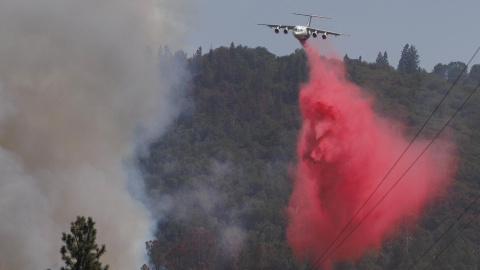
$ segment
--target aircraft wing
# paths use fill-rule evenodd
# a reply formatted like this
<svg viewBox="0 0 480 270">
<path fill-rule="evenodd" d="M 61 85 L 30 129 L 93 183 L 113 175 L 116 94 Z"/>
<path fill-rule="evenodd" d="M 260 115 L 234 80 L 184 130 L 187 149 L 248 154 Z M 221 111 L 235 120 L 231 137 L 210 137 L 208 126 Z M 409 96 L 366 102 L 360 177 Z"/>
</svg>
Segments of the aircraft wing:
<svg viewBox="0 0 480 270">
<path fill-rule="evenodd" d="M 263 25 L 267 26 L 271 28 L 283 28 L 281 29 L 285 28 L 292 29 L 296 26 L 286 25 L 281 25 L 265 24 L 257 24 L 259 25 Z"/>
<path fill-rule="evenodd" d="M 306 28 L 311 32 L 317 31 L 319 35 L 320 34 L 327 33 L 327 35 L 332 35 L 337 36 L 341 35 L 346 36 L 350 36 L 347 34 L 345 34 L 334 32 L 329 31 L 325 30 L 319 29 L 308 27 Z"/>
</svg>

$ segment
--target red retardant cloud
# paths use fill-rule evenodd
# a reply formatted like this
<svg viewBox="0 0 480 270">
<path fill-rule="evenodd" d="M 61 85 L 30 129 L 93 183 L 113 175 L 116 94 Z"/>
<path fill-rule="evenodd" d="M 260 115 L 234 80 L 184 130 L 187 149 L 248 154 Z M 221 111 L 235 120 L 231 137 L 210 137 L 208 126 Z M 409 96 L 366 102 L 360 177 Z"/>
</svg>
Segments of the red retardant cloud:
<svg viewBox="0 0 480 270">
<path fill-rule="evenodd" d="M 288 207 L 289 219 L 287 230 L 287 239 L 299 258 L 308 257 L 313 265 L 316 261 L 354 215 L 390 169 L 410 142 L 404 137 L 402 124 L 380 116 L 372 110 L 373 99 L 363 90 L 346 79 L 344 66 L 340 61 L 323 59 L 306 43 L 305 47 L 310 71 L 310 81 L 300 87 L 299 101 L 303 121 L 297 144 L 298 163 L 294 169 L 293 190 Z M 379 249 L 385 237 L 390 236 L 396 227 L 407 217 L 417 217 L 427 203 L 443 193 L 456 168 L 455 147 L 451 141 L 436 141 L 415 164 L 386 198 L 332 256 L 324 265 L 328 266 L 331 260 L 358 259 L 367 248 Z M 387 191 L 402 175 L 428 144 L 428 141 L 416 140 L 405 155 L 342 236 L 340 241 L 358 224 Z"/>
</svg>

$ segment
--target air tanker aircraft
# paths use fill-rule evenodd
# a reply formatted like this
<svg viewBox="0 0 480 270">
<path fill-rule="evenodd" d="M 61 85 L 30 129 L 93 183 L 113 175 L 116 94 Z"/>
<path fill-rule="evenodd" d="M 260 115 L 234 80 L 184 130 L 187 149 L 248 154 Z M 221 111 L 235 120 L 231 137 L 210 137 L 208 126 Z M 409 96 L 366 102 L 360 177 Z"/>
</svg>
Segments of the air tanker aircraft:
<svg viewBox="0 0 480 270">
<path fill-rule="evenodd" d="M 271 28 L 275 28 L 275 33 L 279 34 L 280 29 L 284 29 L 283 32 L 288 35 L 288 31 L 291 30 L 295 38 L 297 38 L 303 45 L 306 41 L 311 35 L 315 38 L 320 34 L 323 39 L 327 39 L 327 35 L 332 35 L 337 36 L 341 35 L 346 36 L 350 35 L 318 29 L 310 27 L 311 23 L 311 18 L 313 17 L 330 19 L 332 18 L 327 17 L 314 15 L 310 14 L 305 14 L 291 13 L 295 15 L 307 16 L 309 17 L 307 26 L 298 26 L 282 25 L 260 24 L 257 25 L 265 25 Z"/>
</svg>

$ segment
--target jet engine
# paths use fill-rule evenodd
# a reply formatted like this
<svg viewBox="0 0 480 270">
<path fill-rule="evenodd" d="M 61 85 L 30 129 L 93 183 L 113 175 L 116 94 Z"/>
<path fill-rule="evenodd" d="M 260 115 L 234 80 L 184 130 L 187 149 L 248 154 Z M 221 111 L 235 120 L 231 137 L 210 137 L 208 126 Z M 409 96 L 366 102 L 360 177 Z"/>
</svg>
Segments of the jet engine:
<svg viewBox="0 0 480 270">
<path fill-rule="evenodd" d="M 277 27 L 275 30 L 275 33 L 278 34 L 280 30 L 279 29 L 281 28 Z"/>
<path fill-rule="evenodd" d="M 326 39 L 327 37 L 327 33 L 323 33 L 325 34 L 322 34 L 322 39 Z"/>
<path fill-rule="evenodd" d="M 312 33 L 313 38 L 316 38 L 317 36 L 317 32 L 316 31 Z"/>
<path fill-rule="evenodd" d="M 288 34 L 288 30 L 289 32 L 288 28 L 285 28 L 283 32 L 285 33 L 283 34 Z"/>
</svg>

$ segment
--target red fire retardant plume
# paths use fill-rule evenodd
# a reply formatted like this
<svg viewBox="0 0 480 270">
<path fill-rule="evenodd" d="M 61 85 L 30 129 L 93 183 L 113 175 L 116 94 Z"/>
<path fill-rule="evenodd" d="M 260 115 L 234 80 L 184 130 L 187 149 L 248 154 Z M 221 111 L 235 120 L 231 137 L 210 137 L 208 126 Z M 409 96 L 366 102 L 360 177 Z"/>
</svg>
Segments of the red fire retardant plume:
<svg viewBox="0 0 480 270">
<path fill-rule="evenodd" d="M 303 120 L 297 147 L 298 163 L 294 171 L 294 186 L 288 207 L 289 219 L 287 230 L 287 239 L 299 258 L 307 257 L 314 263 L 354 215 L 386 174 L 409 143 L 403 135 L 403 128 L 400 123 L 381 117 L 372 110 L 373 98 L 368 96 L 366 92 L 346 79 L 343 63 L 337 60 L 322 59 L 307 43 L 305 45 L 310 71 L 310 81 L 301 86 L 299 101 Z M 407 216 L 409 223 L 418 216 L 426 204 L 443 193 L 456 168 L 453 143 L 443 140 L 434 143 L 379 206 L 330 258 L 324 265 L 329 265 L 330 260 L 358 259 L 367 248 L 379 249 L 384 238 L 391 235 L 397 226 L 404 223 Z M 412 146 L 372 198 L 348 228 L 341 239 L 366 215 L 427 145 L 428 141 L 417 140 Z"/>
</svg>

